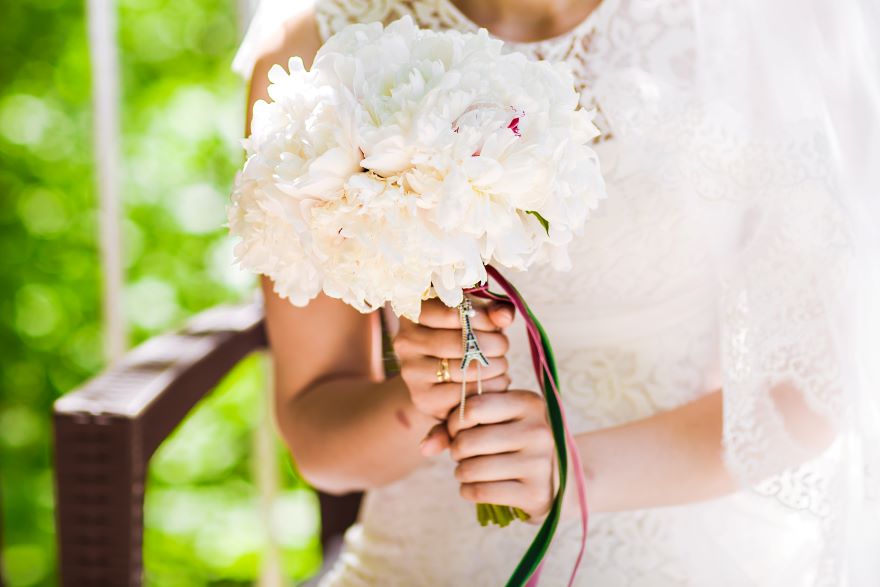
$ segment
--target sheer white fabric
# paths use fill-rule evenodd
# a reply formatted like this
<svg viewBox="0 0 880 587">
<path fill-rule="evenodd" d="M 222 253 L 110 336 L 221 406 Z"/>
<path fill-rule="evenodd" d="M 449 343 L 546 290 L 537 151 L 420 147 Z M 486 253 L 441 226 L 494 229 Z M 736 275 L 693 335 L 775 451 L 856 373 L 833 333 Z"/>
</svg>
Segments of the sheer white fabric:
<svg viewBox="0 0 880 587">
<path fill-rule="evenodd" d="M 511 276 L 545 326 L 556 349 L 566 410 L 575 433 L 627 422 L 679 406 L 721 387 L 724 399 L 724 457 L 743 489 L 728 497 L 684 506 L 592 515 L 580 586 L 831 586 L 880 584 L 880 574 L 864 567 L 857 579 L 850 554 L 866 534 L 852 534 L 852 503 L 871 504 L 864 448 L 846 424 L 853 415 L 844 390 L 845 357 L 839 335 L 846 308 L 838 304 L 852 279 L 853 245 L 841 204 L 834 197 L 829 163 L 832 147 L 813 127 L 799 127 L 782 141 L 753 129 L 762 124 L 706 94 L 696 61 L 700 39 L 693 3 L 687 0 L 605 0 L 590 17 L 568 33 L 541 43 L 511 43 L 508 48 L 538 58 L 569 61 L 578 81 L 584 107 L 598 108 L 603 137 L 597 145 L 610 196 L 572 249 L 573 270 L 562 275 L 547 268 Z M 475 524 L 472 505 L 460 500 L 450 460 L 443 455 L 405 479 L 367 494 L 359 523 L 347 534 L 345 554 L 322 587 L 382 586 L 502 585 L 533 535 L 535 527 L 481 528 Z M 424 28 L 477 30 L 449 0 L 318 0 L 314 9 L 324 39 L 351 22 L 390 21 L 408 13 Z M 577 550 L 578 522 L 561 523 L 541 584 L 564 585 Z M 510 358 L 516 387 L 535 388 L 521 323 L 514 331 Z M 842 431 L 827 447 L 813 448 L 791 419 L 805 410 L 815 421 Z"/>
</svg>

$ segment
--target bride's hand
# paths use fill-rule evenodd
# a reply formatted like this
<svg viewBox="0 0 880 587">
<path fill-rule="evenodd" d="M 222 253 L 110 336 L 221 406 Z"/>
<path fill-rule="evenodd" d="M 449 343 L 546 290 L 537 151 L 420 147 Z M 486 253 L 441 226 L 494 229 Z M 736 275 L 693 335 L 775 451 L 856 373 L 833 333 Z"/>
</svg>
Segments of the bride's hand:
<svg viewBox="0 0 880 587">
<path fill-rule="evenodd" d="M 400 374 L 408 389 L 416 410 L 443 421 L 460 402 L 462 374 L 458 367 L 463 355 L 461 326 L 458 309 L 446 307 L 439 299 L 423 302 L 419 324 L 401 318 L 399 331 L 392 343 L 401 366 Z M 484 392 L 505 391 L 509 384 L 507 360 L 504 356 L 509 346 L 507 336 L 501 331 L 513 321 L 513 310 L 509 304 L 491 303 L 487 305 L 474 304 L 476 315 L 471 318 L 471 324 L 477 332 L 479 346 L 490 362 L 489 367 L 482 367 L 482 388 Z M 442 435 L 429 434 L 425 442 L 429 444 L 438 443 L 438 447 L 423 447 L 427 453 L 439 452 L 444 448 Z M 476 393 L 476 368 L 467 371 L 468 392 Z M 448 362 L 448 381 L 442 382 L 437 374 L 442 372 L 442 361 L 444 357 Z"/>
<path fill-rule="evenodd" d="M 450 454 L 458 463 L 454 473 L 460 484 L 460 493 L 464 499 L 478 503 L 502 504 L 522 509 L 535 521 L 542 519 L 550 509 L 554 495 L 554 469 L 555 457 L 553 436 L 547 420 L 544 400 L 539 394 L 522 390 L 511 390 L 505 393 L 490 393 L 471 398 L 467 401 L 464 422 L 457 416 L 450 417 L 447 426 L 451 441 Z"/>
</svg>

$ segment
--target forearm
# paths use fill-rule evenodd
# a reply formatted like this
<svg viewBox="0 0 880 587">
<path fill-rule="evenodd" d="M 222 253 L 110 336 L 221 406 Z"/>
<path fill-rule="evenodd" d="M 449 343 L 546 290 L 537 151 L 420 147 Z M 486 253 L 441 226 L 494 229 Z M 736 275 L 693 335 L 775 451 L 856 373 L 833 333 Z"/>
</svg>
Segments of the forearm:
<svg viewBox="0 0 880 587">
<path fill-rule="evenodd" d="M 280 402 L 277 408 L 277 418 L 281 432 L 297 463 L 300 472 L 314 487 L 333 493 L 361 490 L 383 485 L 405 476 L 425 460 L 419 451 L 419 443 L 436 421 L 416 411 L 406 388 L 399 376 L 380 382 L 375 382 L 365 378 L 337 378 L 316 384 L 296 395 Z"/>
<path fill-rule="evenodd" d="M 718 390 L 683 406 L 637 421 L 580 435 L 575 439 L 584 463 L 588 500 L 592 511 L 619 511 L 681 504 L 719 497 L 734 491 L 738 486 L 725 468 L 722 447 L 722 392 Z"/>
</svg>

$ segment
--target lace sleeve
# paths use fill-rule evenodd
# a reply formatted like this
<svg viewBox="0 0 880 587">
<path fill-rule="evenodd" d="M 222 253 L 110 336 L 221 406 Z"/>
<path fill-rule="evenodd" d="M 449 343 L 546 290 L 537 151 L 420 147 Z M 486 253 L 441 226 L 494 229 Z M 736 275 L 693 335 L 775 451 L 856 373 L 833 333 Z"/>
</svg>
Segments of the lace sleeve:
<svg viewBox="0 0 880 587">
<path fill-rule="evenodd" d="M 726 462 L 732 473 L 743 483 L 751 485 L 814 457 L 827 443 L 817 447 L 816 438 L 831 438 L 842 417 L 841 352 L 833 333 L 839 330 L 840 304 L 846 276 L 847 245 L 839 215 L 825 188 L 816 182 L 805 181 L 784 194 L 765 194 L 763 201 L 757 202 L 763 211 L 760 220 L 753 221 L 752 234 L 733 271 L 727 277 L 721 302 L 721 311 L 724 424 L 723 437 Z"/>
</svg>

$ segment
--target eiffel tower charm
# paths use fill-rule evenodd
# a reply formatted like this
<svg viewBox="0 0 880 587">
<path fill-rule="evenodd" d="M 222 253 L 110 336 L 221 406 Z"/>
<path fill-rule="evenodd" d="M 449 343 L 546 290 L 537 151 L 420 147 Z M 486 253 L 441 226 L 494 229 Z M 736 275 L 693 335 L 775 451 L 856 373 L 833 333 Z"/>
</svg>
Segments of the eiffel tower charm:
<svg viewBox="0 0 880 587">
<path fill-rule="evenodd" d="M 481 366 L 488 366 L 489 362 L 480 349 L 477 339 L 470 320 L 475 314 L 471 302 L 467 297 L 459 306 L 459 311 L 462 330 L 463 356 L 461 365 L 462 377 L 462 383 L 459 416 L 463 422 L 466 399 L 466 372 L 471 362 L 477 361 L 477 393 L 482 394 L 481 377 Z"/>
</svg>

